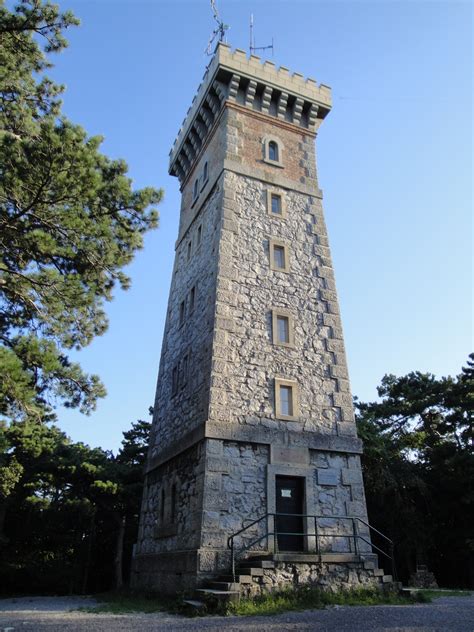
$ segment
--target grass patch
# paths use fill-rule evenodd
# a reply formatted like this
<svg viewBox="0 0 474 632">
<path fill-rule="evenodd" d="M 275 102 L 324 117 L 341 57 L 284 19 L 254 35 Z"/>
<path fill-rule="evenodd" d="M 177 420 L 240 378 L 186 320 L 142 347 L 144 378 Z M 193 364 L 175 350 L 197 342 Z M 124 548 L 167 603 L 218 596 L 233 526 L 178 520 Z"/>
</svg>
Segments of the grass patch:
<svg viewBox="0 0 474 632">
<path fill-rule="evenodd" d="M 226 606 L 226 614 L 231 614 L 244 616 L 259 615 L 272 615 L 292 611 L 320 608 L 337 605 L 344 606 L 366 606 L 387 604 L 398 605 L 406 605 L 430 601 L 426 596 L 417 594 L 411 595 L 401 595 L 395 592 L 383 592 L 377 589 L 365 588 L 350 590 L 342 590 L 336 593 L 308 587 L 266 594 L 250 599 L 243 599 L 238 603 L 231 603 Z"/>
<path fill-rule="evenodd" d="M 176 612 L 181 611 L 181 599 L 170 597 L 159 597 L 155 594 L 139 594 L 124 591 L 122 592 L 110 592 L 93 596 L 99 602 L 96 606 L 84 607 L 79 608 L 80 612 L 116 614 L 137 613 Z"/>
<path fill-rule="evenodd" d="M 204 608 L 198 611 L 194 611 L 183 604 L 182 597 L 168 597 L 151 594 L 134 593 L 129 591 L 105 593 L 93 596 L 99 603 L 95 606 L 78 608 L 81 612 L 110 614 L 149 613 L 163 612 L 186 615 L 199 616 L 212 614 L 246 616 L 282 614 L 280 613 L 337 606 L 409 605 L 416 603 L 428 603 L 435 598 L 445 596 L 469 596 L 473 592 L 460 590 L 418 590 L 408 594 L 400 594 L 396 592 L 385 592 L 371 588 L 364 588 L 349 590 L 342 590 L 335 593 L 308 586 L 265 594 L 249 599 L 242 598 L 238 603 L 231 602 L 226 604 L 209 600 Z"/>
</svg>

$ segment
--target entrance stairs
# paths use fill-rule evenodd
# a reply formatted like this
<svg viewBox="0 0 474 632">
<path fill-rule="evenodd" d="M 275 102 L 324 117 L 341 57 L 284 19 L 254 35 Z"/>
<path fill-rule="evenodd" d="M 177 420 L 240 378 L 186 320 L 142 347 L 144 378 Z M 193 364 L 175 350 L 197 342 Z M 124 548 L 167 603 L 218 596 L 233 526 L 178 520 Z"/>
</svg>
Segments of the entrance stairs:
<svg viewBox="0 0 474 632">
<path fill-rule="evenodd" d="M 384 569 L 378 568 L 377 556 L 372 554 L 362 555 L 331 553 L 313 554 L 281 553 L 271 554 L 251 554 L 237 565 L 235 575 L 229 574 L 222 574 L 211 580 L 206 581 L 203 587 L 195 590 L 195 599 L 187 599 L 183 602 L 190 607 L 196 609 L 204 608 L 208 604 L 215 605 L 222 602 L 237 601 L 242 597 L 254 596 L 283 586 L 275 585 L 274 576 L 278 574 L 279 567 L 289 564 L 296 567 L 300 564 L 313 564 L 321 565 L 326 564 L 349 565 L 353 568 L 365 569 L 373 578 L 372 585 L 376 585 L 382 590 L 401 590 L 401 583 L 393 581 L 392 575 L 385 574 Z"/>
</svg>

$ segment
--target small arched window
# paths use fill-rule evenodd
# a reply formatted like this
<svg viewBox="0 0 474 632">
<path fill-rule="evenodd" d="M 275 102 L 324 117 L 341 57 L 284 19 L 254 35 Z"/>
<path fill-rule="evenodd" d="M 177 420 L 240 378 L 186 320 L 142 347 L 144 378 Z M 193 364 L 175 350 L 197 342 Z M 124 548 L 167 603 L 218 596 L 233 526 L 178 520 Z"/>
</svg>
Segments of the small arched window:
<svg viewBox="0 0 474 632">
<path fill-rule="evenodd" d="M 207 161 L 204 165 L 203 174 L 203 183 L 205 183 L 207 181 L 208 177 L 208 163 Z"/>
<path fill-rule="evenodd" d="M 199 179 L 196 179 L 194 183 L 193 192 L 193 199 L 196 199 L 198 195 L 199 191 Z"/>
<path fill-rule="evenodd" d="M 268 159 L 277 162 L 279 161 L 279 150 L 277 142 L 273 141 L 273 140 L 269 142 L 268 147 Z"/>
</svg>

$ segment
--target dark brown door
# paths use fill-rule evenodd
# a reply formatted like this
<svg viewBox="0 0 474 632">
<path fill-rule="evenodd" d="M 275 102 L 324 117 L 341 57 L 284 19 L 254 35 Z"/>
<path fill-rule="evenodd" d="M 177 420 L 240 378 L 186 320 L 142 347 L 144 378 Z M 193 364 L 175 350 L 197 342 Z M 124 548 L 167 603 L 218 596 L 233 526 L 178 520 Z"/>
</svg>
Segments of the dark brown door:
<svg viewBox="0 0 474 632">
<path fill-rule="evenodd" d="M 276 514 L 275 525 L 278 536 L 278 547 L 280 551 L 300 551 L 304 550 L 303 525 L 303 519 L 304 491 L 304 479 L 299 477 L 276 476 Z M 277 515 L 279 514 L 294 514 L 292 515 Z"/>
</svg>

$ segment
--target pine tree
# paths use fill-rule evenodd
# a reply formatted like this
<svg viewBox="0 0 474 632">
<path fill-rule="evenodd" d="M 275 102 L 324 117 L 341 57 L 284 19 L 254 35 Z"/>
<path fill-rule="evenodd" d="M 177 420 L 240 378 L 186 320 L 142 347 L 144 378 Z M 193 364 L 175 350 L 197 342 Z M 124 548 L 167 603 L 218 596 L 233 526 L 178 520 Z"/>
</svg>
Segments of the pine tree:
<svg viewBox="0 0 474 632">
<path fill-rule="evenodd" d="M 122 271 L 143 243 L 143 234 L 158 224 L 157 211 L 149 207 L 161 201 L 162 191 L 150 188 L 133 191 L 124 160 L 111 160 L 99 151 L 101 137 L 88 137 L 84 130 L 61 115 L 60 93 L 64 90 L 43 75 L 51 65 L 48 55 L 62 51 L 67 44 L 62 32 L 79 23 L 71 12 L 61 13 L 56 6 L 42 0 L 22 0 L 12 12 L 0 3 L 0 366 L 0 414 L 11 420 L 54 420 L 54 406 L 56 402 L 88 412 L 94 408 L 98 397 L 104 396 L 105 390 L 97 376 L 84 374 L 79 365 L 68 358 L 68 349 L 81 349 L 106 330 L 108 323 L 103 304 L 111 300 L 116 286 L 127 290 L 130 280 Z"/>
</svg>

